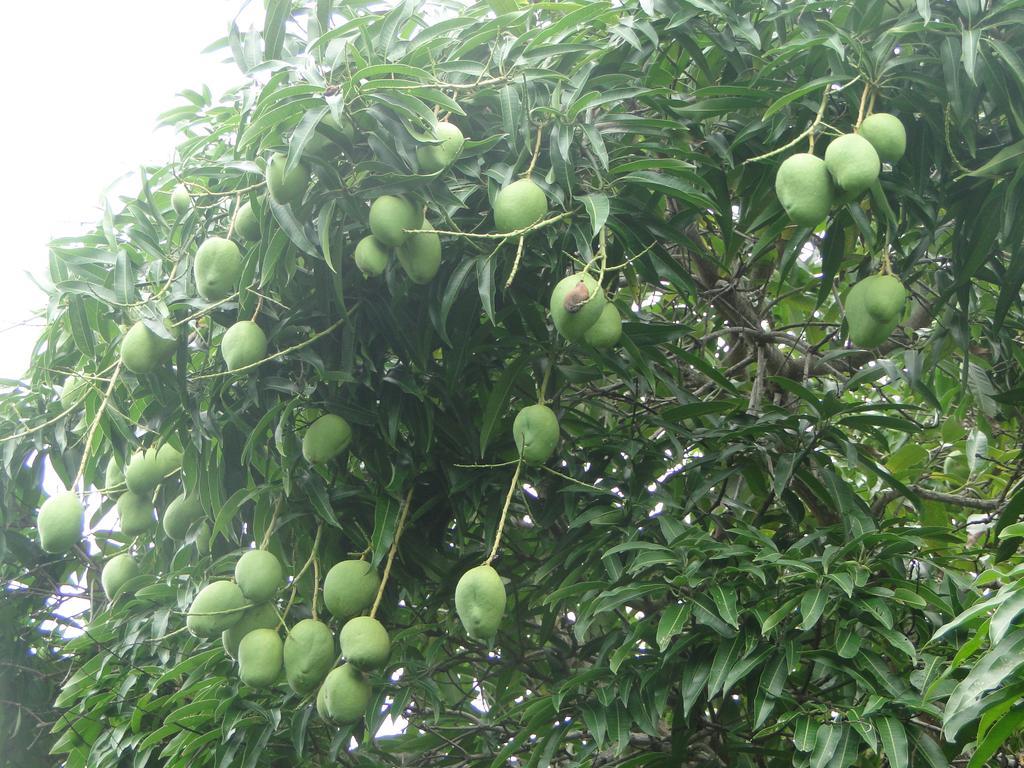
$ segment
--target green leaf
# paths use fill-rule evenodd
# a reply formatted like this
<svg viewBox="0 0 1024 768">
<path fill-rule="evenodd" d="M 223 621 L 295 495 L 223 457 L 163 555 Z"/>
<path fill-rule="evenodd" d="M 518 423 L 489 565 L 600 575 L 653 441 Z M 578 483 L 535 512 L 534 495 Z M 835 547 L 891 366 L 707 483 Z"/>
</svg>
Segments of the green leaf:
<svg viewBox="0 0 1024 768">
<path fill-rule="evenodd" d="M 800 603 L 800 611 L 803 618 L 801 629 L 808 630 L 815 626 L 820 618 L 827 604 L 828 595 L 825 590 L 818 588 L 814 588 L 804 593 Z"/>
<path fill-rule="evenodd" d="M 505 368 L 501 376 L 495 384 L 488 398 L 484 411 L 480 432 L 480 455 L 484 456 L 494 428 L 508 406 L 512 389 L 516 381 L 529 363 L 529 357 L 525 355 L 518 358 Z"/>
<path fill-rule="evenodd" d="M 689 605 L 681 604 L 671 604 L 662 609 L 656 632 L 656 643 L 661 651 L 665 651 L 670 643 L 672 638 L 681 632 L 689 619 L 692 609 Z"/>
<path fill-rule="evenodd" d="M 608 218 L 610 208 L 607 195 L 600 193 L 590 193 L 592 194 L 576 197 L 578 201 L 582 202 L 591 222 L 592 228 L 592 233 L 595 238 L 604 225 Z"/>
<path fill-rule="evenodd" d="M 909 765 L 908 746 L 907 736 L 902 723 L 893 717 L 879 717 L 872 720 L 877 729 L 883 751 L 892 768 L 905 768 Z"/>
</svg>

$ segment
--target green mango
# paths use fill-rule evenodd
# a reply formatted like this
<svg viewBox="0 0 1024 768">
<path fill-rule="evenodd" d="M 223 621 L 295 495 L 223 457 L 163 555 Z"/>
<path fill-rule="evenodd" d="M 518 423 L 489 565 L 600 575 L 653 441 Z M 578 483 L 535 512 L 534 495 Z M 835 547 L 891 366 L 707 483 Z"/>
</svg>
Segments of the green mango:
<svg viewBox="0 0 1024 768">
<path fill-rule="evenodd" d="M 169 443 L 163 443 L 156 451 L 156 461 L 160 474 L 161 481 L 181 469 L 183 457 L 183 453 Z"/>
<path fill-rule="evenodd" d="M 326 677 L 320 690 L 324 698 L 322 709 L 328 719 L 340 724 L 350 724 L 358 722 L 363 716 L 371 700 L 372 689 L 361 673 L 354 665 L 347 663 L 332 670 Z"/>
<path fill-rule="evenodd" d="M 209 301 L 218 301 L 226 298 L 237 290 L 243 267 L 241 251 L 233 241 L 215 236 L 206 239 L 198 248 L 195 256 L 193 268 L 197 290 L 200 296 Z"/>
<path fill-rule="evenodd" d="M 194 598 L 188 610 L 186 621 L 187 628 L 194 636 L 212 638 L 233 626 L 240 621 L 244 610 L 247 606 L 243 594 L 237 585 L 230 581 L 220 580 L 206 585 Z"/>
<path fill-rule="evenodd" d="M 559 333 L 569 341 L 577 342 L 583 339 L 584 335 L 599 319 L 606 303 L 606 298 L 597 280 L 588 273 L 581 272 L 566 277 L 557 283 L 551 294 L 550 309 L 552 320 Z"/>
<path fill-rule="evenodd" d="M 266 177 L 268 189 L 273 200 L 281 205 L 286 205 L 301 202 L 310 181 L 310 170 L 300 162 L 290 171 L 286 172 L 287 162 L 287 155 L 280 153 L 275 153 L 268 162 Z"/>
<path fill-rule="evenodd" d="M 158 452 L 155 447 L 134 452 L 125 470 L 125 480 L 129 491 L 141 496 L 148 496 L 155 490 L 164 478 L 163 467 L 158 458 Z"/>
<path fill-rule="evenodd" d="M 834 201 L 833 184 L 824 160 L 810 153 L 798 153 L 787 158 L 780 166 L 775 179 L 775 189 L 779 200 L 791 221 L 801 226 L 816 228 L 826 217 Z"/>
<path fill-rule="evenodd" d="M 325 414 L 317 419 L 314 423 L 307 428 L 303 436 L 302 447 L 303 455 L 308 462 L 315 463 L 324 463 L 333 459 L 343 452 L 351 442 L 352 432 L 348 423 L 340 416 L 333 414 Z"/>
<path fill-rule="evenodd" d="M 137 563 L 129 553 L 120 553 L 108 560 L 101 572 L 101 582 L 102 588 L 108 600 L 113 600 L 128 581 L 140 575 L 141 571 Z"/>
<path fill-rule="evenodd" d="M 283 663 L 282 656 L 282 640 L 275 629 L 261 628 L 252 630 L 242 638 L 238 650 L 239 677 L 244 684 L 256 689 L 268 687 L 276 682 L 281 673 Z"/>
<path fill-rule="evenodd" d="M 171 204 L 174 211 L 179 217 L 183 216 L 188 212 L 191 207 L 192 203 L 191 197 L 186 186 L 179 183 L 173 189 L 171 195 Z"/>
<path fill-rule="evenodd" d="M 77 494 L 71 491 L 64 491 L 49 498 L 41 505 L 37 517 L 37 528 L 41 548 L 46 552 L 52 554 L 62 554 L 68 552 L 82 540 L 85 515 L 83 506 Z"/>
<path fill-rule="evenodd" d="M 259 220 L 250 202 L 246 201 L 237 210 L 234 217 L 233 230 L 239 237 L 247 241 L 257 241 L 261 240 L 260 224 Z"/>
<path fill-rule="evenodd" d="M 293 625 L 286 638 L 284 644 L 284 665 L 287 681 L 292 690 L 301 695 L 305 695 L 320 685 L 334 664 L 336 655 L 334 637 L 329 627 L 320 621 L 309 619 L 305 619 Z"/>
<path fill-rule="evenodd" d="M 148 532 L 154 528 L 157 521 L 153 504 L 148 496 L 139 495 L 129 490 L 119 496 L 116 505 L 120 523 L 120 529 L 126 536 L 137 536 Z"/>
<path fill-rule="evenodd" d="M 844 193 L 844 199 L 852 199 L 867 190 L 878 178 L 881 166 L 878 154 L 868 140 L 857 134 L 845 134 L 833 140 L 825 150 L 825 163 L 836 187 Z"/>
<path fill-rule="evenodd" d="M 559 426 L 557 418 L 553 410 L 544 404 L 534 404 L 521 409 L 514 419 L 513 426 L 513 437 L 520 456 L 528 465 L 539 465 L 545 463 L 553 454 L 559 440 Z"/>
<path fill-rule="evenodd" d="M 503 234 L 525 229 L 542 220 L 548 212 L 548 205 L 545 193 L 532 179 L 520 179 L 500 190 L 495 197 L 493 213 L 497 232 Z"/>
<path fill-rule="evenodd" d="M 421 173 L 435 173 L 448 167 L 457 159 L 463 147 L 465 140 L 461 130 L 455 125 L 449 122 L 441 122 L 436 124 L 433 131 L 434 137 L 440 143 L 422 145 L 416 148 L 417 163 Z"/>
<path fill-rule="evenodd" d="M 583 333 L 583 341 L 596 349 L 608 349 L 616 345 L 622 337 L 622 320 L 618 309 L 614 304 L 607 302 L 593 325 Z"/>
<path fill-rule="evenodd" d="M 170 359 L 177 346 L 176 340 L 163 338 L 155 333 L 141 320 L 131 326 L 122 339 L 120 350 L 122 364 L 130 371 L 137 374 L 144 374 L 152 372 L 156 367 Z"/>
<path fill-rule="evenodd" d="M 865 299 L 872 289 L 872 278 L 880 276 L 874 275 L 861 281 L 852 287 L 846 297 L 845 310 L 850 340 L 854 345 L 867 349 L 874 348 L 886 341 L 901 319 L 901 312 L 894 315 L 887 321 L 879 321 L 869 312 L 865 303 Z"/>
<path fill-rule="evenodd" d="M 374 237 L 385 246 L 397 247 L 403 244 L 411 236 L 404 230 L 413 230 L 421 228 L 423 218 L 419 211 L 406 199 L 390 195 L 385 195 L 378 198 L 372 203 L 369 214 L 369 227 Z"/>
<path fill-rule="evenodd" d="M 896 276 L 879 274 L 869 277 L 862 281 L 865 285 L 863 289 L 863 303 L 866 310 L 876 321 L 884 323 L 902 315 L 906 303 L 907 293 L 902 283 Z"/>
<path fill-rule="evenodd" d="M 456 586 L 455 595 L 456 611 L 470 637 L 485 642 L 490 642 L 495 636 L 502 620 L 506 603 L 506 594 L 504 584 L 495 569 L 488 565 L 481 565 L 468 570 L 460 579 Z"/>
<path fill-rule="evenodd" d="M 244 610 L 238 622 L 222 632 L 221 637 L 224 650 L 233 658 L 237 658 L 241 640 L 250 632 L 257 629 L 276 629 L 280 621 L 275 605 L 270 602 L 251 606 Z"/>
<path fill-rule="evenodd" d="M 362 238 L 357 244 L 353 253 L 354 261 L 364 276 L 368 278 L 380 276 L 385 271 L 390 255 L 390 250 L 373 235 L 369 235 Z"/>
<path fill-rule="evenodd" d="M 221 353 L 229 370 L 233 371 L 260 362 L 266 357 L 268 346 L 267 337 L 258 324 L 250 320 L 243 320 L 235 323 L 227 330 L 221 340 Z"/>
<path fill-rule="evenodd" d="M 403 269 L 411 281 L 417 284 L 426 284 L 432 281 L 440 268 L 442 252 L 440 238 L 434 231 L 412 234 L 396 251 L 397 258 Z M 417 228 L 422 229 L 432 229 L 431 225 L 424 220 Z"/>
<path fill-rule="evenodd" d="M 361 670 L 370 670 L 379 669 L 385 666 L 391 654 L 391 645 L 388 632 L 379 621 L 368 616 L 357 616 L 346 622 L 340 631 L 340 641 L 342 656 L 349 662 Z"/>
<path fill-rule="evenodd" d="M 334 565 L 327 574 L 323 587 L 324 602 L 332 615 L 340 620 L 344 621 L 369 609 L 372 604 L 380 585 L 380 580 L 376 571 L 368 562 L 361 560 L 345 560 Z"/>
<path fill-rule="evenodd" d="M 902 122 L 894 115 L 887 113 L 875 113 L 865 118 L 858 129 L 858 133 L 870 142 L 881 160 L 890 163 L 895 163 L 905 154 L 906 146 L 906 131 Z"/>
<path fill-rule="evenodd" d="M 125 484 L 125 476 L 122 468 L 115 458 L 111 456 L 106 465 L 104 481 L 104 490 L 109 491 Z"/>
<path fill-rule="evenodd" d="M 174 541 L 181 541 L 185 539 L 189 530 L 195 522 L 203 518 L 205 514 L 204 510 L 197 496 L 190 496 L 182 493 L 169 504 L 163 516 L 162 526 L 167 536 Z"/>
<path fill-rule="evenodd" d="M 235 580 L 245 597 L 254 604 L 269 601 L 284 584 L 284 575 L 280 561 L 273 553 L 262 549 L 250 549 L 243 554 L 236 563 L 234 574 Z"/>
</svg>

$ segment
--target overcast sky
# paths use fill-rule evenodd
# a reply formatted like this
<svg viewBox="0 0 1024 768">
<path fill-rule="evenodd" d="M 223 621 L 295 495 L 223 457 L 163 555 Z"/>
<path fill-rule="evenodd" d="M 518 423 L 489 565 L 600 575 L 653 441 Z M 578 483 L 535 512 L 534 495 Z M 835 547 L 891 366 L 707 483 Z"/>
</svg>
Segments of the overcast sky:
<svg viewBox="0 0 1024 768">
<path fill-rule="evenodd" d="M 173 157 L 174 135 L 167 129 L 155 130 L 156 116 L 179 103 L 178 92 L 208 84 L 216 96 L 243 77 L 235 64 L 223 63 L 223 53 L 200 54 L 210 43 L 224 36 L 242 0 L 178 0 L 172 3 L 131 0 L 54 0 L 15 24 L 10 18 L 0 26 L 0 63 L 6 73 L 0 129 L 0 230 L 4 234 L 0 257 L 0 378 L 15 378 L 25 372 L 39 327 L 13 327 L 45 304 L 45 297 L 33 284 L 26 273 L 45 281 L 49 239 L 83 233 L 99 217 L 104 193 L 124 174 L 135 172 L 142 164 L 164 163 Z M 239 23 L 245 30 L 254 19 L 261 26 L 262 3 L 257 0 Z"/>
</svg>

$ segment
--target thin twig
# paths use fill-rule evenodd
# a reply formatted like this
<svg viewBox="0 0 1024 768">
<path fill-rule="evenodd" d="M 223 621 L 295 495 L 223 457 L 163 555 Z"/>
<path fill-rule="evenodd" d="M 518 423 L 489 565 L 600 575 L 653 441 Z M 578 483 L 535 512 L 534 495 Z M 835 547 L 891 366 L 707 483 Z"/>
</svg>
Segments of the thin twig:
<svg viewBox="0 0 1024 768">
<path fill-rule="evenodd" d="M 82 456 L 73 486 L 77 486 L 79 482 L 83 479 L 85 469 L 89 456 L 92 440 L 98 426 L 100 420 L 111 398 L 122 368 L 122 361 L 119 360 L 113 372 L 104 397 L 87 433 Z"/>
<path fill-rule="evenodd" d="M 516 463 L 516 468 L 512 478 L 506 497 L 496 532 L 492 548 L 487 558 L 483 565 L 490 565 L 493 560 L 496 556 L 498 551 L 511 502 L 514 492 L 517 486 L 518 480 L 523 463 L 521 459 Z"/>
<path fill-rule="evenodd" d="M 398 545 L 408 514 L 410 507 L 414 488 L 411 487 L 407 493 L 388 554 L 380 585 L 369 615 L 371 619 L 375 617 L 379 606 L 383 596 L 384 590 L 387 584 L 392 566 L 397 550 Z"/>
</svg>

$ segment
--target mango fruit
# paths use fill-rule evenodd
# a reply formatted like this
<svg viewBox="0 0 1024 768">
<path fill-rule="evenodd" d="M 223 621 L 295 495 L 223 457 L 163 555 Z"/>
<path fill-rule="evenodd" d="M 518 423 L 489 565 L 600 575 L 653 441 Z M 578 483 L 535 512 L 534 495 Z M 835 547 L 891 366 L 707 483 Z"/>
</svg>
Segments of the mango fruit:
<svg viewBox="0 0 1024 768">
<path fill-rule="evenodd" d="M 865 348 L 873 348 L 885 342 L 901 320 L 905 304 L 906 293 L 898 279 L 890 275 L 872 275 L 860 281 L 852 287 L 846 297 L 845 310 L 850 340 L 854 345 Z"/>
<path fill-rule="evenodd" d="M 390 255 L 389 249 L 371 234 L 362 238 L 355 247 L 353 254 L 354 261 L 364 277 L 368 278 L 380 276 L 385 271 Z"/>
<path fill-rule="evenodd" d="M 179 217 L 184 216 L 189 210 L 192 204 L 192 200 L 187 188 L 184 184 L 179 183 L 173 189 L 171 195 L 171 204 L 174 211 Z"/>
<path fill-rule="evenodd" d="M 286 172 L 287 162 L 287 156 L 282 153 L 275 153 L 268 162 L 266 177 L 268 189 L 273 200 L 281 205 L 286 205 L 301 202 L 310 181 L 310 170 L 300 162 L 290 171 Z"/>
<path fill-rule="evenodd" d="M 371 699 L 372 689 L 359 670 L 353 664 L 347 663 L 330 671 L 324 680 L 317 698 L 323 696 L 323 710 L 329 720 L 342 724 L 356 723 L 362 718 Z"/>
<path fill-rule="evenodd" d="M 568 341 L 577 342 L 583 339 L 584 335 L 599 319 L 606 303 L 606 297 L 597 280 L 588 273 L 581 272 L 566 277 L 557 283 L 551 294 L 550 303 L 551 316 L 556 329 Z"/>
<path fill-rule="evenodd" d="M 369 609 L 372 604 L 380 585 L 380 580 L 376 570 L 368 562 L 361 560 L 345 560 L 334 565 L 327 574 L 323 586 L 323 595 L 325 604 L 332 615 L 343 622 Z"/>
<path fill-rule="evenodd" d="M 205 513 L 198 497 L 182 493 L 169 504 L 163 515 L 162 526 L 167 536 L 174 541 L 181 541 L 185 539 L 189 530 L 195 522 L 203 518 Z"/>
<path fill-rule="evenodd" d="M 231 581 L 219 580 L 206 585 L 194 598 L 187 612 L 186 625 L 191 633 L 196 637 L 212 638 L 233 626 L 241 620 L 246 604 L 244 596 L 238 586 Z"/>
<path fill-rule="evenodd" d="M 283 648 L 282 640 L 275 629 L 259 628 L 251 631 L 243 637 L 239 644 L 238 651 L 239 677 L 241 681 L 250 687 L 258 689 L 267 687 L 275 683 L 280 675 L 283 662 L 282 658 Z"/>
<path fill-rule="evenodd" d="M 267 337 L 258 324 L 250 320 L 243 320 L 235 323 L 228 328 L 221 340 L 221 353 L 229 370 L 233 371 L 260 362 L 266 357 L 268 346 Z"/>
<path fill-rule="evenodd" d="M 108 600 L 113 600 L 128 581 L 140 575 L 141 571 L 137 563 L 129 553 L 119 553 L 106 562 L 101 572 L 101 586 Z"/>
<path fill-rule="evenodd" d="M 349 445 L 352 435 L 351 427 L 342 417 L 335 414 L 325 414 L 319 418 L 307 428 L 303 436 L 302 447 L 303 455 L 310 463 L 324 463 L 330 461 L 344 451 Z"/>
<path fill-rule="evenodd" d="M 342 654 L 345 660 L 362 670 L 371 670 L 383 668 L 391 656 L 391 644 L 387 630 L 377 619 L 366 616 L 357 616 L 347 621 L 342 628 L 339 636 Z"/>
<path fill-rule="evenodd" d="M 810 153 L 799 153 L 790 156 L 780 165 L 775 181 L 775 189 L 779 200 L 791 221 L 801 226 L 816 228 L 826 217 L 834 201 L 833 183 L 824 160 Z"/>
<path fill-rule="evenodd" d="M 495 636 L 502 620 L 506 603 L 506 594 L 504 584 L 495 569 L 488 565 L 481 565 L 470 569 L 462 576 L 457 584 L 455 594 L 456 611 L 470 637 L 485 642 L 490 642 Z"/>
<path fill-rule="evenodd" d="M 77 494 L 71 491 L 64 491 L 49 498 L 41 505 L 37 517 L 37 527 L 41 548 L 46 552 L 52 554 L 62 554 L 68 552 L 81 541 L 83 535 L 85 514 L 82 504 Z"/>
<path fill-rule="evenodd" d="M 528 465 L 539 465 L 545 463 L 553 454 L 559 440 L 559 426 L 557 418 L 553 410 L 544 404 L 534 404 L 521 409 L 514 419 L 512 431 L 515 443 L 520 456 Z"/>
<path fill-rule="evenodd" d="M 906 149 L 906 131 L 902 122 L 894 115 L 887 113 L 875 113 L 865 118 L 857 131 L 861 136 L 869 141 L 882 161 L 894 163 L 901 159 Z"/>
<path fill-rule="evenodd" d="M 141 496 L 151 495 L 164 478 L 163 466 L 158 459 L 158 452 L 155 447 L 137 451 L 131 456 L 125 471 L 125 480 L 129 491 Z"/>
<path fill-rule="evenodd" d="M 583 341 L 596 349 L 604 350 L 615 346 L 621 338 L 622 332 L 622 320 L 618 309 L 614 304 L 607 302 L 593 325 L 583 333 Z"/>
<path fill-rule="evenodd" d="M 119 496 L 116 503 L 116 507 L 120 523 L 120 529 L 126 536 L 137 536 L 148 532 L 154 528 L 157 521 L 153 504 L 149 496 L 139 495 L 129 490 Z"/>
<path fill-rule="evenodd" d="M 497 232 L 503 234 L 525 229 L 542 220 L 548 212 L 548 205 L 545 193 L 532 179 L 520 179 L 500 190 L 495 197 L 493 213 Z"/>
<path fill-rule="evenodd" d="M 434 231 L 412 234 L 396 251 L 398 261 L 411 281 L 417 284 L 426 284 L 433 280 L 440 267 L 442 252 L 440 238 Z M 424 220 L 417 228 L 422 229 L 432 229 L 431 225 Z"/>
<path fill-rule="evenodd" d="M 880 163 L 879 156 L 870 142 L 859 134 L 844 134 L 833 140 L 825 150 L 825 163 L 835 185 L 843 194 L 844 199 L 853 199 L 868 189 L 878 178 L 880 171 Z"/>
<path fill-rule="evenodd" d="M 156 451 L 156 461 L 160 474 L 161 480 L 180 470 L 182 465 L 183 455 L 176 447 L 169 443 L 163 443 Z"/>
<path fill-rule="evenodd" d="M 462 149 L 465 140 L 461 130 L 455 125 L 449 122 L 439 122 L 434 126 L 433 135 L 440 143 L 428 144 L 417 147 L 416 152 L 417 163 L 421 173 L 435 173 L 448 167 L 457 159 Z"/>
<path fill-rule="evenodd" d="M 423 218 L 419 211 L 406 199 L 391 195 L 384 195 L 374 200 L 370 208 L 369 217 L 369 227 L 374 237 L 385 246 L 396 247 L 401 245 L 411 236 L 404 230 L 413 230 L 421 228 Z"/>
<path fill-rule="evenodd" d="M 108 491 L 125 484 L 125 478 L 123 469 L 118 462 L 115 457 L 111 457 L 106 464 L 104 479 L 104 490 Z"/>
<path fill-rule="evenodd" d="M 225 238 L 214 236 L 204 240 L 197 250 L 193 266 L 195 282 L 199 295 L 209 301 L 218 301 L 226 298 L 237 290 L 243 267 L 241 251 L 234 242 Z"/>
<path fill-rule="evenodd" d="M 250 549 L 243 554 L 236 563 L 234 574 L 235 580 L 245 597 L 254 604 L 269 601 L 284 584 L 284 575 L 280 561 L 273 553 L 262 549 Z"/>
<path fill-rule="evenodd" d="M 279 623 L 277 611 L 273 603 L 268 602 L 246 608 L 242 613 L 239 621 L 229 628 L 223 631 L 221 636 L 224 649 L 232 658 L 237 658 L 241 640 L 250 632 L 256 629 L 276 629 Z"/>
<path fill-rule="evenodd" d="M 298 694 L 305 695 L 320 685 L 334 664 L 336 655 L 334 637 L 329 627 L 320 621 L 309 619 L 304 619 L 295 624 L 288 633 L 284 643 L 284 669 L 289 686 Z"/>
<path fill-rule="evenodd" d="M 233 221 L 233 231 L 243 240 L 255 242 L 260 240 L 261 236 L 259 219 L 250 202 L 247 201 L 237 208 Z"/>
<path fill-rule="evenodd" d="M 120 350 L 121 360 L 125 368 L 137 374 L 144 374 L 152 372 L 157 366 L 169 360 L 177 346 L 177 342 L 173 339 L 163 338 L 152 331 L 144 322 L 140 320 L 131 326 L 122 339 Z"/>
</svg>

